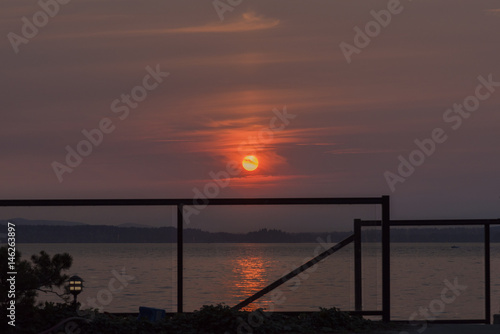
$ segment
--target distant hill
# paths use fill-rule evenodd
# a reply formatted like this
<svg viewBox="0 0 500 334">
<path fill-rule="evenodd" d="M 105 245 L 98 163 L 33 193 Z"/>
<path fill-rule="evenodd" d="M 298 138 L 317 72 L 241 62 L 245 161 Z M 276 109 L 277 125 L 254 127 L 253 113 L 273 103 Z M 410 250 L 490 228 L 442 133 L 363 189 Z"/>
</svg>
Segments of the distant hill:
<svg viewBox="0 0 500 334">
<path fill-rule="evenodd" d="M 119 227 L 129 228 L 133 227 L 140 228 L 154 228 L 151 226 L 146 224 L 128 223 L 125 223 L 117 225 Z"/>
<path fill-rule="evenodd" d="M 16 225 L 16 243 L 177 243 L 177 229 L 173 227 L 144 228 L 140 227 L 125 227 L 102 225 L 77 225 L 73 226 L 39 225 Z M 307 242 L 312 243 L 317 242 L 318 237 L 335 242 L 339 241 L 348 236 L 351 232 L 315 233 L 290 233 L 278 230 L 272 230 L 264 229 L 243 234 L 220 232 L 215 233 L 194 229 L 184 229 L 184 242 L 189 243 L 290 243 Z M 2 239 L 5 235 L 0 235 Z"/>
</svg>

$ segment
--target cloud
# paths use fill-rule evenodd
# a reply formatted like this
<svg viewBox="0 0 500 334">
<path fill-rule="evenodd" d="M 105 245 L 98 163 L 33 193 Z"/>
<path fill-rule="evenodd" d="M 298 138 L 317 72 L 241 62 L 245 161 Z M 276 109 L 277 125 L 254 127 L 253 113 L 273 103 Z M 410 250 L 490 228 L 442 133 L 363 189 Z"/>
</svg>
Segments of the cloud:
<svg viewBox="0 0 500 334">
<path fill-rule="evenodd" d="M 155 37 L 170 34 L 193 34 L 216 33 L 234 33 L 254 31 L 270 29 L 276 27 L 280 23 L 280 19 L 267 18 L 257 15 L 253 12 L 247 12 L 235 21 L 224 24 L 217 22 L 202 25 L 176 28 L 165 28 L 127 29 L 122 30 L 108 29 L 96 29 L 84 32 L 66 31 L 61 30 L 55 33 L 43 35 L 43 38 L 48 40 L 52 39 L 71 38 L 100 38 L 126 36 L 128 37 L 147 36 Z"/>
<path fill-rule="evenodd" d="M 269 175 L 258 174 L 254 175 L 246 175 L 234 177 L 231 180 L 232 184 L 231 185 L 232 188 L 249 188 L 272 187 L 283 186 L 283 182 L 291 182 L 296 183 L 298 179 L 314 178 L 314 175 L 304 175 L 300 174 L 292 175 Z"/>
<path fill-rule="evenodd" d="M 303 146 L 331 146 L 338 145 L 335 143 L 326 143 L 321 142 L 317 143 L 299 143 L 296 145 Z"/>
<path fill-rule="evenodd" d="M 485 10 L 485 11 L 487 14 L 488 15 L 500 16 L 500 9 L 487 9 L 489 10 Z"/>
<path fill-rule="evenodd" d="M 395 152 L 395 150 L 391 150 L 385 149 L 387 150 L 374 149 L 354 148 L 346 148 L 342 149 L 338 149 L 327 151 L 324 153 L 333 154 L 365 154 L 382 153 Z"/>
<path fill-rule="evenodd" d="M 253 12 L 248 12 L 243 14 L 239 20 L 227 24 L 213 23 L 205 25 L 162 30 L 163 32 L 170 33 L 225 33 L 242 32 L 268 29 L 276 27 L 281 22 L 277 19 L 270 19 L 258 16 Z"/>
</svg>

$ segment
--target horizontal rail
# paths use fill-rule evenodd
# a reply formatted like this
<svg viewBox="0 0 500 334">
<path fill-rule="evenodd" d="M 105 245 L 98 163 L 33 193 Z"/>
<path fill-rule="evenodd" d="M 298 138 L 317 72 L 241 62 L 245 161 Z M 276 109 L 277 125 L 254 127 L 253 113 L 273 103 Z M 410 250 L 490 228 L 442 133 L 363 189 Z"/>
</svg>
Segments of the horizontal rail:
<svg viewBox="0 0 500 334">
<path fill-rule="evenodd" d="M 440 319 L 442 320 L 438 320 L 428 321 L 428 323 L 433 324 L 484 324 L 486 320 L 482 319 Z M 404 321 L 407 323 L 412 323 L 412 321 Z"/>
<path fill-rule="evenodd" d="M 165 206 L 188 205 L 320 205 L 329 204 L 346 205 L 369 204 L 382 204 L 384 197 L 356 197 L 352 198 L 347 198 L 220 198 L 208 199 L 204 198 L 176 199 L 29 199 L 7 200 L 0 200 L 0 206 L 101 206 Z"/>
<path fill-rule="evenodd" d="M 451 219 L 445 220 L 390 220 L 390 227 L 399 226 L 436 226 L 440 225 L 444 226 L 461 225 L 467 226 L 468 225 L 496 225 L 500 224 L 500 219 L 459 219 L 455 220 Z M 360 220 L 360 224 L 364 227 L 371 226 L 381 226 L 381 221 L 375 220 Z"/>
<path fill-rule="evenodd" d="M 484 324 L 484 319 L 441 319 L 439 320 L 427 321 L 427 323 L 432 324 Z M 317 314 L 320 312 L 318 311 L 265 311 L 265 313 L 293 316 Z M 383 311 L 369 310 L 365 311 L 342 311 L 352 315 L 379 316 L 383 315 Z M 116 313 L 108 313 L 115 316 L 136 317 L 140 314 L 136 312 L 120 312 Z M 391 323 L 398 324 L 408 324 L 415 323 L 415 320 L 411 321 L 407 320 L 392 320 Z M 179 314 L 176 312 L 166 312 L 166 317 L 173 317 Z M 184 314 L 194 314 L 194 312 L 184 312 Z"/>
</svg>

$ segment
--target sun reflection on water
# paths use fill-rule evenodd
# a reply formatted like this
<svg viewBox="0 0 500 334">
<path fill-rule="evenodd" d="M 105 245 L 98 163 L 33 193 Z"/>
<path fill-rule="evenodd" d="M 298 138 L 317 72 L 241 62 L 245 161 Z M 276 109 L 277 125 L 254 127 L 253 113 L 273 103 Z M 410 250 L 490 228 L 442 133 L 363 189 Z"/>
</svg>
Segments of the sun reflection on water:
<svg viewBox="0 0 500 334">
<path fill-rule="evenodd" d="M 236 277 L 234 284 L 234 293 L 242 300 L 250 296 L 266 286 L 266 264 L 264 260 L 261 256 L 247 256 L 245 257 L 241 257 L 234 260 L 233 271 Z M 243 309 L 251 311 L 264 305 L 260 305 L 259 301 L 256 301 Z"/>
</svg>

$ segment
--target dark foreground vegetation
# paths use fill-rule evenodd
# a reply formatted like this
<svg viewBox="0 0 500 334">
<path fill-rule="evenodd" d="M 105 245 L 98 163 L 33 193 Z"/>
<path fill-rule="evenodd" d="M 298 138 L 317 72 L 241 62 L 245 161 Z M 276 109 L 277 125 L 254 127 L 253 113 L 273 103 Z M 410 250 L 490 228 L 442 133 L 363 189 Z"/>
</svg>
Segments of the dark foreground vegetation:
<svg viewBox="0 0 500 334">
<path fill-rule="evenodd" d="M 389 328 L 389 325 L 352 316 L 335 308 L 327 309 L 321 309 L 317 312 L 293 316 L 275 313 L 269 313 L 258 310 L 251 312 L 234 310 L 225 305 L 205 306 L 195 312 L 168 316 L 161 320 L 154 322 L 132 316 L 119 316 L 107 313 L 99 313 L 94 311 L 78 312 L 86 314 L 82 317 L 78 317 L 73 307 L 67 304 L 47 304 L 36 309 L 29 319 L 21 319 L 16 329 L 4 329 L 2 333 L 77 333 L 81 334 L 88 333 L 96 334 L 103 333 L 140 334 L 153 333 L 212 334 L 287 333 L 360 333 Z"/>
</svg>

